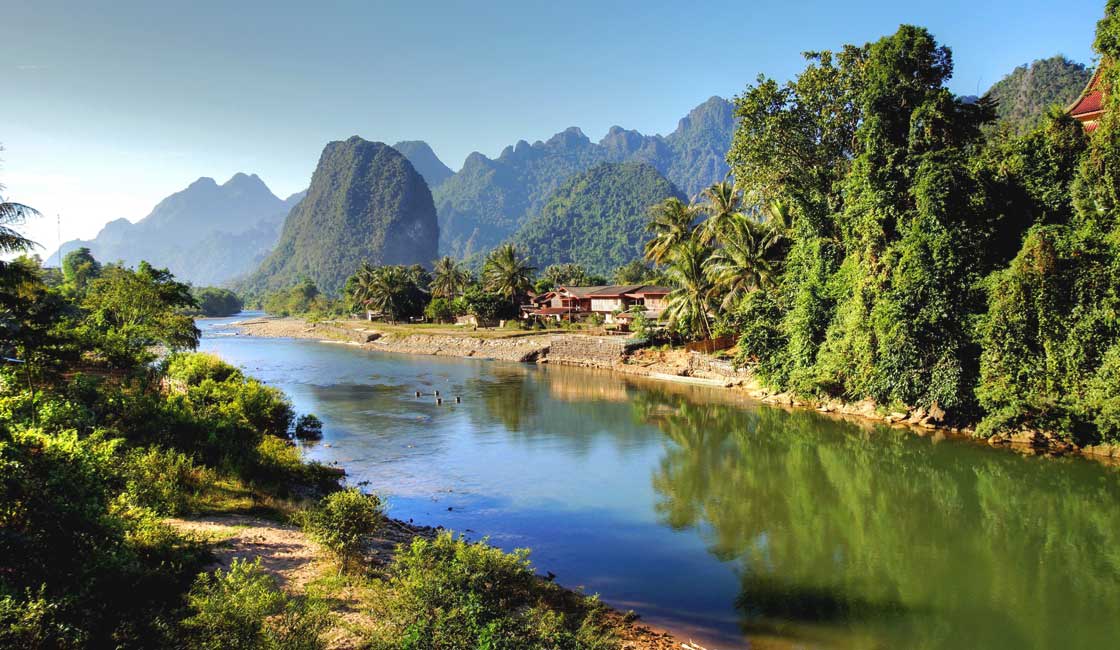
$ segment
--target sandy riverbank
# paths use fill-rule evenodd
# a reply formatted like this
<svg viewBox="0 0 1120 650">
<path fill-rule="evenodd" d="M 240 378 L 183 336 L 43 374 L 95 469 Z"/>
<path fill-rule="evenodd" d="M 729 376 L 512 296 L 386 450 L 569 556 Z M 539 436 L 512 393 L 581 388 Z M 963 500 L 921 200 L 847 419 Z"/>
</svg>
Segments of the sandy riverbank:
<svg viewBox="0 0 1120 650">
<path fill-rule="evenodd" d="M 285 338 L 299 338 L 349 343 L 369 349 L 401 353 L 465 357 L 592 367 L 655 380 L 728 388 L 747 398 L 786 408 L 809 408 L 825 414 L 910 429 L 923 436 L 964 438 L 982 443 L 970 428 L 953 426 L 943 421 L 944 414 L 921 409 L 884 413 L 873 401 L 845 402 L 838 400 L 807 401 L 789 393 L 776 393 L 761 386 L 749 372 L 733 368 L 731 364 L 706 355 L 680 350 L 640 349 L 622 351 L 623 342 L 620 337 L 590 336 L 583 333 L 555 331 L 546 334 L 496 329 L 469 329 L 452 326 L 395 326 L 356 320 L 309 323 L 301 319 L 264 317 L 230 324 L 240 335 Z M 1027 454 L 1078 455 L 1110 463 L 1120 463 L 1120 445 L 1080 447 L 1038 431 L 1025 430 L 988 439 L 987 444 Z"/>
</svg>

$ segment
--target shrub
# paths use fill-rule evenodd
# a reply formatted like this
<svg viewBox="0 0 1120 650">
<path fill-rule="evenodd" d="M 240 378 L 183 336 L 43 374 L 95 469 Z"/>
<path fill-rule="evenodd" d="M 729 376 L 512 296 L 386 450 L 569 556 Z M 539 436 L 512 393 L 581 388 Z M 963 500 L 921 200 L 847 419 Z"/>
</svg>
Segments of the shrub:
<svg viewBox="0 0 1120 650">
<path fill-rule="evenodd" d="M 424 316 L 430 321 L 436 323 L 447 323 L 454 322 L 456 317 L 456 312 L 452 301 L 446 298 L 433 298 L 428 304 L 424 311 Z"/>
<path fill-rule="evenodd" d="M 188 353 L 172 355 L 166 362 L 165 372 L 167 377 L 191 386 L 200 384 L 205 380 L 210 379 L 220 383 L 232 380 L 243 380 L 243 374 L 239 369 L 224 361 L 218 355 L 206 353 Z"/>
<path fill-rule="evenodd" d="M 464 297 L 469 313 L 477 318 L 481 322 L 493 322 L 503 319 L 514 318 L 517 314 L 517 307 L 508 300 L 497 294 L 483 292 L 478 290 L 471 290 Z"/>
<path fill-rule="evenodd" d="M 362 556 L 367 538 L 378 529 L 384 516 L 382 501 L 375 495 L 366 495 L 356 488 L 349 488 L 331 494 L 323 498 L 316 507 L 305 514 L 303 524 L 307 533 L 339 558 L 344 568 L 352 567 Z"/>
<path fill-rule="evenodd" d="M 318 440 L 322 438 L 322 423 L 320 419 L 313 414 L 303 414 L 297 420 L 294 429 L 294 434 L 296 438 L 303 440 Z"/>
<path fill-rule="evenodd" d="M 617 641 L 602 621 L 603 609 L 596 599 L 573 594 L 535 577 L 525 548 L 508 554 L 482 543 L 476 545 L 445 532 L 433 540 L 418 538 L 398 552 L 391 569 L 392 600 L 388 605 L 389 615 L 403 641 L 401 648 L 439 648 L 607 649 L 617 647 Z"/>
<path fill-rule="evenodd" d="M 181 452 L 152 447 L 144 449 L 135 449 L 126 454 L 123 470 L 126 478 L 125 497 L 133 505 L 148 508 L 161 515 L 178 515 L 189 510 L 190 497 L 196 494 L 200 486 L 213 480 L 206 469 L 195 464 L 192 458 Z"/>
<path fill-rule="evenodd" d="M 189 593 L 188 602 L 194 614 L 182 622 L 192 647 L 204 650 L 256 650 L 260 649 L 315 650 L 325 647 L 318 635 L 326 626 L 326 617 L 320 608 L 308 605 L 305 601 L 289 598 L 278 588 L 275 580 L 261 569 L 259 558 L 253 563 L 238 558 L 233 560 L 229 569 L 200 575 Z"/>
<path fill-rule="evenodd" d="M 26 592 L 24 599 L 8 595 L 0 598 L 0 647 L 34 649 L 40 648 L 77 649 L 86 646 L 81 632 L 66 623 L 61 604 L 47 599 L 44 595 L 45 589 L 40 589 L 39 593 Z"/>
</svg>

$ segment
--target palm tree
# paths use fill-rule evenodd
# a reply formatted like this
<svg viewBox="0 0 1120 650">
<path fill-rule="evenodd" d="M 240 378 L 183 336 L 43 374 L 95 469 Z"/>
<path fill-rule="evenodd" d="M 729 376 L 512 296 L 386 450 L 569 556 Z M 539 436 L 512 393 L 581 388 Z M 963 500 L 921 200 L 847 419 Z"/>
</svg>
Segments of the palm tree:
<svg viewBox="0 0 1120 650">
<path fill-rule="evenodd" d="M 3 201 L 0 195 L 0 254 L 7 254 L 25 251 L 36 246 L 36 243 L 18 233 L 10 226 L 22 225 L 27 217 L 40 215 L 35 209 L 19 203 Z M 0 185 L 0 193 L 5 188 Z"/>
<path fill-rule="evenodd" d="M 793 226 L 793 215 L 788 201 L 776 199 L 770 202 L 763 210 L 766 223 L 772 228 L 783 236 L 791 230 Z"/>
<path fill-rule="evenodd" d="M 706 262 L 712 252 L 710 248 L 691 238 L 676 247 L 673 251 L 667 271 L 667 276 L 674 288 L 667 297 L 668 303 L 665 313 L 670 327 L 699 338 L 711 338 L 710 306 L 711 283 L 705 271 Z"/>
<path fill-rule="evenodd" d="M 351 302 L 356 306 L 361 306 L 367 308 L 372 296 L 371 295 L 375 281 L 375 277 L 376 270 L 368 262 L 363 261 L 353 277 L 353 282 L 351 286 Z"/>
<path fill-rule="evenodd" d="M 513 244 L 503 244 L 492 251 L 487 257 L 482 270 L 482 278 L 485 288 L 489 291 L 504 297 L 514 304 L 531 289 L 533 285 L 532 281 L 535 267 L 531 266 L 526 258 L 520 255 Z"/>
<path fill-rule="evenodd" d="M 431 293 L 433 297 L 453 299 L 465 293 L 471 281 L 470 274 L 460 263 L 451 257 L 445 256 L 438 260 L 433 269 L 433 280 L 431 286 Z"/>
<path fill-rule="evenodd" d="M 419 304 L 418 295 L 423 292 L 416 284 L 415 275 L 410 268 L 399 265 L 376 267 L 363 263 L 357 274 L 353 295 L 355 302 L 362 304 L 371 311 L 378 312 L 392 322 L 396 322 L 416 312 Z"/>
<path fill-rule="evenodd" d="M 712 295 L 722 294 L 721 308 L 725 310 L 731 309 L 751 290 L 775 286 L 780 263 L 779 244 L 781 236 L 778 230 L 742 214 L 735 214 L 726 223 L 720 235 L 721 246 L 713 251 L 705 266 L 705 270 L 712 285 Z"/>
<path fill-rule="evenodd" d="M 703 191 L 702 196 L 707 200 L 701 209 L 708 214 L 700 230 L 701 243 L 709 243 L 717 239 L 732 216 L 738 213 L 742 199 L 742 195 L 730 181 L 723 181 L 714 184 Z"/>
<path fill-rule="evenodd" d="M 662 264 L 668 261 L 674 249 L 692 236 L 692 225 L 695 218 L 695 209 L 676 198 L 669 198 L 651 208 L 651 219 L 646 229 L 653 233 L 653 238 L 645 244 L 645 258 L 656 264 Z"/>
</svg>

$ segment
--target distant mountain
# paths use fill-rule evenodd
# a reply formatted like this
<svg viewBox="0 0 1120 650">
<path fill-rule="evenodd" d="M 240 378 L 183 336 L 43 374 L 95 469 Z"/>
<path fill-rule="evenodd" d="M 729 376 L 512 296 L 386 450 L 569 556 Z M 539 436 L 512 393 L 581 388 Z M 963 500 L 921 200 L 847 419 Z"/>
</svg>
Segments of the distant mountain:
<svg viewBox="0 0 1120 650">
<path fill-rule="evenodd" d="M 437 256 L 439 229 L 430 190 L 422 177 L 403 154 L 383 143 L 370 142 L 355 136 L 347 140 L 331 142 L 324 149 L 306 195 L 292 210 L 284 224 L 277 246 L 256 271 L 238 285 L 244 290 L 267 291 L 290 286 L 302 278 L 310 278 L 323 291 L 336 294 L 362 261 L 378 264 L 430 264 Z"/>
<path fill-rule="evenodd" d="M 551 264 L 574 262 L 597 274 L 609 276 L 620 266 L 642 255 L 644 243 L 648 238 L 646 228 L 649 207 L 669 197 L 685 198 L 678 189 L 652 166 L 646 163 L 627 162 L 623 163 L 603 163 L 570 177 L 547 201 L 539 212 L 528 219 L 510 239 L 529 256 L 533 265 L 542 269 Z"/>
<path fill-rule="evenodd" d="M 422 141 L 402 141 L 392 146 L 407 158 L 416 170 L 423 176 L 429 187 L 433 189 L 452 176 L 454 172 L 442 162 L 426 142 Z"/>
<path fill-rule="evenodd" d="M 1010 125 L 1015 131 L 1023 131 L 1033 127 L 1044 114 L 1047 108 L 1052 105 L 1066 106 L 1077 98 L 1089 81 L 1092 73 L 1085 65 L 1073 62 L 1060 54 L 1047 59 L 1037 60 L 1029 65 L 1019 66 L 989 89 L 986 96 L 997 101 L 997 118 L 999 122 Z"/>
<path fill-rule="evenodd" d="M 487 251 L 513 234 L 529 215 L 537 213 L 551 194 L 572 175 L 586 170 L 599 163 L 634 161 L 648 163 L 690 197 L 706 186 L 725 177 L 729 170 L 724 159 L 732 138 L 735 124 L 733 103 L 713 96 L 681 119 L 676 130 L 667 136 L 647 136 L 635 131 L 613 126 L 599 143 L 594 143 L 577 128 L 572 127 L 543 142 L 529 143 L 522 141 L 503 150 L 496 160 L 473 152 L 459 171 L 436 187 L 433 192 L 440 220 L 442 253 L 464 258 Z"/>
<path fill-rule="evenodd" d="M 63 255 L 79 247 L 88 247 L 97 259 L 107 262 L 121 261 L 133 267 L 144 259 L 156 266 L 169 268 L 178 278 L 199 285 L 223 284 L 253 268 L 276 241 L 281 223 L 290 208 L 289 202 L 277 198 L 258 176 L 239 173 L 220 186 L 209 177 L 200 178 L 185 189 L 162 200 L 146 217 L 135 223 L 122 218 L 108 223 L 93 240 L 71 240 L 60 247 Z"/>
</svg>

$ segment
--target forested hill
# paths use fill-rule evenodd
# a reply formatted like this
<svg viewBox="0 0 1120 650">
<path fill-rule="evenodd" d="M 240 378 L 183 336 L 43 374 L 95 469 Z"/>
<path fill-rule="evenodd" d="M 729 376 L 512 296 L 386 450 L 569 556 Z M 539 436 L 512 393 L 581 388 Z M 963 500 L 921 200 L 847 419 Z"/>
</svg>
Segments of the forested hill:
<svg viewBox="0 0 1120 650">
<path fill-rule="evenodd" d="M 184 189 L 163 199 L 146 217 L 135 223 L 122 218 L 108 223 L 93 240 L 71 240 L 60 247 L 63 255 L 80 247 L 88 247 L 96 258 L 107 261 L 122 261 L 133 267 L 144 259 L 159 267 L 166 267 L 181 279 L 199 285 L 219 285 L 249 271 L 275 244 L 283 218 L 302 195 L 297 194 L 284 201 L 275 196 L 258 176 L 238 173 L 221 186 L 208 177 L 200 178 Z M 58 253 L 52 253 L 48 260 L 56 259 Z"/>
<path fill-rule="evenodd" d="M 1036 125 L 1050 105 L 1066 106 L 1076 99 L 1089 81 L 1092 71 L 1082 64 L 1073 62 L 1060 54 L 1046 59 L 1037 60 L 1030 64 L 1017 67 L 988 90 L 987 96 L 997 101 L 997 117 L 1000 122 L 1010 125 L 1016 132 L 1023 132 Z"/>
<path fill-rule="evenodd" d="M 613 126 L 600 142 L 595 143 L 574 126 L 544 141 L 531 144 L 523 140 L 507 148 L 494 160 L 475 152 L 467 158 L 461 170 L 433 190 L 441 225 L 441 252 L 462 258 L 485 252 L 512 235 L 529 215 L 537 213 L 551 194 L 571 176 L 602 162 L 647 162 L 688 196 L 694 195 L 711 183 L 723 179 L 729 169 L 724 160 L 735 126 L 733 103 L 714 96 L 681 119 L 676 130 L 666 136 L 651 136 Z"/>
<path fill-rule="evenodd" d="M 569 178 L 548 200 L 540 211 L 525 222 L 511 240 L 527 255 L 534 266 L 544 268 L 552 264 L 577 263 L 593 273 L 609 276 L 620 266 L 641 256 L 644 243 L 648 237 L 645 227 L 649 220 L 648 211 L 651 206 L 669 197 L 685 198 L 681 192 L 652 166 L 644 163 L 629 162 L 625 163 L 603 163 Z"/>
<path fill-rule="evenodd" d="M 428 144 L 423 141 L 401 141 L 392 146 L 407 158 L 413 166 L 424 178 L 430 188 L 435 188 L 455 173 L 442 162 Z"/>
<path fill-rule="evenodd" d="M 321 290 L 334 293 L 341 289 L 348 276 L 365 260 L 373 264 L 429 264 L 436 258 L 439 229 L 430 191 L 422 176 L 401 153 L 385 144 L 367 141 L 355 136 L 347 140 L 331 142 L 324 149 L 306 196 L 292 211 L 285 222 L 277 247 L 263 262 L 258 270 L 240 284 L 242 288 L 253 292 L 286 288 L 304 277 L 313 280 Z"/>
</svg>

